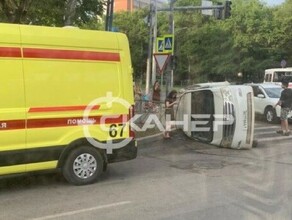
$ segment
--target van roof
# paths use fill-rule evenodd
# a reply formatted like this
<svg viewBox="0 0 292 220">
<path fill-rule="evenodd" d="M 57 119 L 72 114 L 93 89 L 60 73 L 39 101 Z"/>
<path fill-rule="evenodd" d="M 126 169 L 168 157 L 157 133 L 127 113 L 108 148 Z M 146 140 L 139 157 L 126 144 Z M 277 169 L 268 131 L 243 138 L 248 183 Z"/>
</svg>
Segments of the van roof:
<svg viewBox="0 0 292 220">
<path fill-rule="evenodd" d="M 223 81 L 225 82 L 212 82 L 202 83 L 194 84 L 192 85 L 187 87 L 186 89 L 189 90 L 207 88 L 208 88 L 227 86 L 231 84 L 227 81 Z"/>
<path fill-rule="evenodd" d="M 82 48 L 90 50 L 93 50 L 97 48 L 100 50 L 109 51 L 115 51 L 122 47 L 126 47 L 122 44 L 126 38 L 125 34 L 121 33 L 104 31 L 94 30 L 88 30 L 76 28 L 51 27 L 45 26 L 14 24 L 0 23 L 1 34 L 6 34 L 7 36 L 14 37 L 16 40 L 20 38 L 16 36 L 19 32 L 21 35 L 21 43 L 24 45 L 33 46 L 39 45 L 51 47 L 55 47 L 63 49 L 74 46 L 76 48 Z"/>
<path fill-rule="evenodd" d="M 253 86 L 251 85 L 261 86 L 265 88 L 281 88 L 281 85 L 279 84 L 268 82 L 264 83 L 249 83 L 244 85 L 246 85 Z"/>
<path fill-rule="evenodd" d="M 288 67 L 284 68 L 276 68 L 266 69 L 265 72 L 269 72 L 280 71 L 292 71 L 292 67 Z"/>
</svg>

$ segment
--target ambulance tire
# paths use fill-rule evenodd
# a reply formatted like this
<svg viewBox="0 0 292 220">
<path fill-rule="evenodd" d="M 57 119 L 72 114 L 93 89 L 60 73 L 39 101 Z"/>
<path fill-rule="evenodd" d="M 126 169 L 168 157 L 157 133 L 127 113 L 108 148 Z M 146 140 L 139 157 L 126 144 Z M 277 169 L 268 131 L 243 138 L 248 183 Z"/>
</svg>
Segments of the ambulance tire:
<svg viewBox="0 0 292 220">
<path fill-rule="evenodd" d="M 103 166 L 104 162 L 101 155 L 98 150 L 92 147 L 86 146 L 82 146 L 72 150 L 69 154 L 62 169 L 63 177 L 70 183 L 76 185 L 82 185 L 91 184 L 97 181 L 101 174 L 103 170 Z"/>
</svg>

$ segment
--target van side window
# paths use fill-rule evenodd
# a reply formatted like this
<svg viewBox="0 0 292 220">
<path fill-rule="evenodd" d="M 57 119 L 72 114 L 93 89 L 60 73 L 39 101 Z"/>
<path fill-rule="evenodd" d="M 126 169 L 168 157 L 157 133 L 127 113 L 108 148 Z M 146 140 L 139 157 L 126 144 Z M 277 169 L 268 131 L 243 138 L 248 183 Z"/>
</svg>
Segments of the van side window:
<svg viewBox="0 0 292 220">
<path fill-rule="evenodd" d="M 280 79 L 279 78 L 280 73 L 276 72 L 274 73 L 274 77 L 273 81 L 276 82 Z"/>
<path fill-rule="evenodd" d="M 266 74 L 265 77 L 265 81 L 267 82 L 271 82 L 271 78 L 272 74 Z"/>
<path fill-rule="evenodd" d="M 274 76 L 273 82 L 281 82 L 285 75 L 285 72 L 276 72 L 275 71 Z"/>
</svg>

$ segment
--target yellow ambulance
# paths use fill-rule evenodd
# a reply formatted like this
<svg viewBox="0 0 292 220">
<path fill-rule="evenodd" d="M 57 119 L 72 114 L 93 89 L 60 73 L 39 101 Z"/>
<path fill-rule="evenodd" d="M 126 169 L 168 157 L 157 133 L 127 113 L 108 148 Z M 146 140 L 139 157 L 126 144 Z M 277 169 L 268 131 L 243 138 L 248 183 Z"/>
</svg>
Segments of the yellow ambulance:
<svg viewBox="0 0 292 220">
<path fill-rule="evenodd" d="M 0 24 L 0 84 L 0 173 L 1 177 L 13 174 L 55 169 L 60 170 L 68 182 L 77 185 L 89 184 L 95 182 L 109 163 L 133 159 L 137 156 L 137 145 L 129 121 L 134 111 L 132 68 L 128 40 L 124 34 L 110 32 L 83 30 L 76 28 L 60 28 L 10 24 Z"/>
</svg>

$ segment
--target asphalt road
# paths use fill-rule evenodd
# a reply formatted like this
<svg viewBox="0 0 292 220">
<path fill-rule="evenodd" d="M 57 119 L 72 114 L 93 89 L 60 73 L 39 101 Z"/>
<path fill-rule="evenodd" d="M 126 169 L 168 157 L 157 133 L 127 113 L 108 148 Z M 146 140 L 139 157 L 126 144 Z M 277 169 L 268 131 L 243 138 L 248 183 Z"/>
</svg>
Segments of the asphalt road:
<svg viewBox="0 0 292 220">
<path fill-rule="evenodd" d="M 108 170 L 96 184 L 78 187 L 69 185 L 60 175 L 52 174 L 22 177 L 0 180 L 0 219 L 32 219 L 36 220 L 55 219 L 100 219 L 104 220 L 111 219 L 193 219 L 239 220 L 244 219 L 271 219 L 290 220 L 292 216 L 292 148 L 291 144 L 292 136 L 284 137 L 274 133 L 279 125 L 270 125 L 257 120 L 255 132 L 255 137 L 258 142 L 258 146 L 250 150 L 235 150 L 219 148 L 190 140 L 180 133 L 175 133 L 171 140 L 161 140 L 144 144 L 140 146 L 138 158 L 134 160 L 110 165 Z"/>
</svg>

